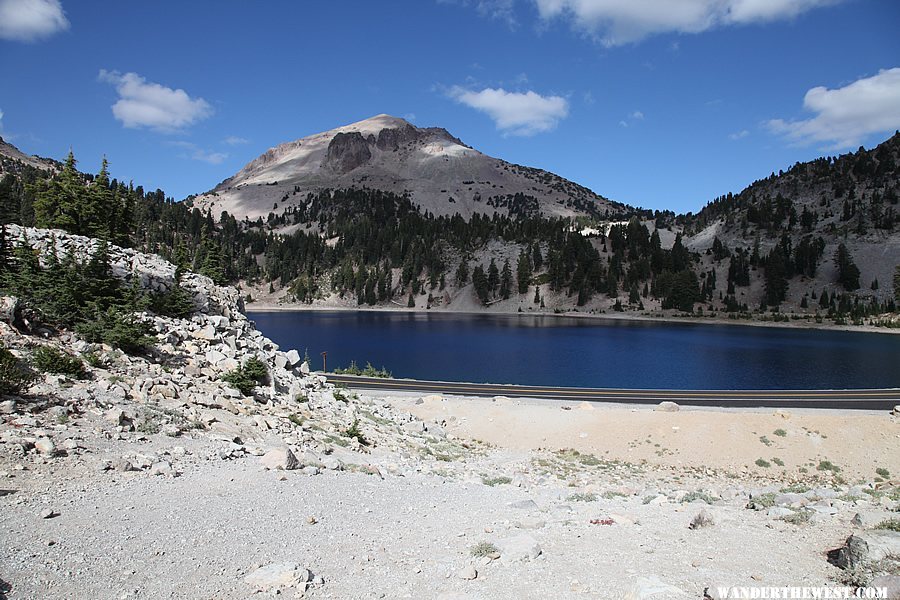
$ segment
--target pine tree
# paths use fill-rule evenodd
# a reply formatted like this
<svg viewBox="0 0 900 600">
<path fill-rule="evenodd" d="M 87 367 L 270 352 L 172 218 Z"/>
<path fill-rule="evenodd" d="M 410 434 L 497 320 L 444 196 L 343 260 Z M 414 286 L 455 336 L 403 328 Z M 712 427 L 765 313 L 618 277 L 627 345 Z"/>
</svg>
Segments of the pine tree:
<svg viewBox="0 0 900 600">
<path fill-rule="evenodd" d="M 500 296 L 504 299 L 510 299 L 512 288 L 512 273 L 509 261 L 507 258 L 504 263 L 500 277 Z"/>
<path fill-rule="evenodd" d="M 838 280 L 846 291 L 853 291 L 859 289 L 859 282 L 860 272 L 855 264 L 849 251 L 843 243 L 839 245 L 835 255 L 835 262 L 838 267 Z"/>
<path fill-rule="evenodd" d="M 532 276 L 532 268 L 531 259 L 528 252 L 523 248 L 519 256 L 516 269 L 516 274 L 519 294 L 526 294 L 530 284 Z"/>
<path fill-rule="evenodd" d="M 779 245 L 772 250 L 766 259 L 765 264 L 765 279 L 766 291 L 765 302 L 770 306 L 776 306 L 782 302 L 786 296 L 788 288 L 788 282 L 786 276 L 787 269 L 785 256 L 781 246 Z"/>
<path fill-rule="evenodd" d="M 533 301 L 536 305 L 537 304 L 542 301 L 541 300 L 540 292 L 540 288 L 539 286 L 535 286 L 535 293 Z"/>
<path fill-rule="evenodd" d="M 495 294 L 500 283 L 499 270 L 493 257 L 490 262 L 487 274 L 487 281 L 489 290 L 491 295 Z"/>
</svg>

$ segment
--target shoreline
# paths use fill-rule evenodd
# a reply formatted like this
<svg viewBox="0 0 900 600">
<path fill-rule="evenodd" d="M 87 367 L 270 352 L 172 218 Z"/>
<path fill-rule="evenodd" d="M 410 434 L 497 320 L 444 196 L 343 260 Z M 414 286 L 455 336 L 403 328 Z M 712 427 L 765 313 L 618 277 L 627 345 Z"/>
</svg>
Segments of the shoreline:
<svg viewBox="0 0 900 600">
<path fill-rule="evenodd" d="M 503 316 L 539 316 L 632 322 L 738 326 L 835 331 L 896 335 L 900 334 L 900 328 L 877 327 L 870 325 L 830 325 L 802 320 L 785 322 L 763 321 L 752 319 L 726 319 L 705 317 L 683 317 L 626 313 L 585 313 L 576 311 L 556 312 L 538 312 L 460 310 L 380 307 L 361 307 L 309 305 L 285 305 L 262 302 L 245 303 L 245 313 L 286 312 L 379 312 L 425 314 L 470 315 Z"/>
</svg>

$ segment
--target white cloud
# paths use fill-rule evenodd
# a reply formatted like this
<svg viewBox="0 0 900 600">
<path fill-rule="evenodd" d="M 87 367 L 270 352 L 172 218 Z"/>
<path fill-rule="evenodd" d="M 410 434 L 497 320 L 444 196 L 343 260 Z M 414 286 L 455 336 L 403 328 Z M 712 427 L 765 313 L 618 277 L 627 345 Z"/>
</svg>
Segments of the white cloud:
<svg viewBox="0 0 900 600">
<path fill-rule="evenodd" d="M 891 132 L 900 128 L 900 67 L 880 71 L 877 75 L 860 79 L 843 87 L 831 90 L 821 86 L 810 89 L 805 95 L 803 104 L 805 109 L 816 114 L 811 119 L 787 121 L 778 118 L 767 122 L 770 131 L 783 135 L 793 142 L 801 145 L 822 142 L 830 143 L 834 149 L 858 146 L 866 135 Z"/>
<path fill-rule="evenodd" d="M 750 135 L 750 131 L 745 129 L 740 131 L 729 134 L 729 139 L 735 141 L 742 139 Z"/>
<path fill-rule="evenodd" d="M 543 96 L 532 91 L 521 92 L 509 92 L 504 89 L 486 88 L 480 91 L 473 91 L 455 85 L 449 92 L 449 96 L 460 103 L 485 113 L 494 121 L 497 129 L 511 135 L 528 136 L 555 129 L 559 121 L 568 115 L 568 100 L 559 96 Z"/>
<path fill-rule="evenodd" d="M 243 145 L 249 143 L 249 140 L 238 136 L 228 136 L 223 140 L 225 144 L 232 146 Z"/>
<path fill-rule="evenodd" d="M 0 109 L 0 131 L 2 131 L 3 125 L 2 120 L 4 116 L 2 109 Z"/>
<path fill-rule="evenodd" d="M 180 130 L 210 116 L 214 112 L 207 101 L 201 98 L 191 98 L 183 89 L 172 89 L 156 83 L 148 82 L 138 74 L 131 72 L 123 74 L 115 71 L 100 70 L 99 79 L 114 85 L 119 95 L 119 100 L 112 106 L 113 116 L 128 128 L 136 128 L 145 127 L 163 132 L 171 132 Z"/>
<path fill-rule="evenodd" d="M 629 116 L 634 120 L 643 120 L 644 118 L 644 114 L 640 111 L 635 111 Z"/>
<path fill-rule="evenodd" d="M 68 29 L 70 24 L 65 15 L 59 0 L 0 0 L 0 39 L 20 41 L 34 41 L 38 39 L 48 37 L 60 31 Z"/>
<path fill-rule="evenodd" d="M 697 33 L 718 27 L 762 22 L 791 18 L 815 8 L 840 2 L 845 0 L 600 0 L 533 0 L 537 7 L 540 17 L 546 21 L 558 18 L 568 19 L 579 29 L 597 37 L 605 46 L 615 46 L 639 41 L 650 35 L 673 32 L 682 33 Z"/>
<path fill-rule="evenodd" d="M 204 162 L 214 165 L 220 164 L 230 156 L 227 153 L 208 151 L 201 148 L 195 144 L 187 141 L 173 141 L 168 144 L 177 147 L 182 148 L 187 151 L 181 157 Z"/>
</svg>

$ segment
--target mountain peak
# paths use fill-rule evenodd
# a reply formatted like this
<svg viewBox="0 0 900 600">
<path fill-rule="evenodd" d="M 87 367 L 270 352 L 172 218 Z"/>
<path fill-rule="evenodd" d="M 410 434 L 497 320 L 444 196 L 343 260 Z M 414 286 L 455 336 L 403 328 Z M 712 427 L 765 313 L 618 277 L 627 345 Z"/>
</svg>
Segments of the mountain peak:
<svg viewBox="0 0 900 600">
<path fill-rule="evenodd" d="M 476 213 L 521 213 L 563 216 L 595 213 L 612 207 L 608 201 L 587 189 L 550 173 L 516 165 L 488 156 L 468 146 L 441 127 L 416 127 L 405 119 L 383 113 L 271 148 L 211 191 L 194 198 L 195 206 L 217 214 L 224 209 L 237 217 L 256 218 L 298 207 L 306 201 L 307 194 L 329 189 L 365 187 L 398 194 L 409 194 L 422 210 L 445 215 L 461 214 L 465 219 Z"/>
</svg>

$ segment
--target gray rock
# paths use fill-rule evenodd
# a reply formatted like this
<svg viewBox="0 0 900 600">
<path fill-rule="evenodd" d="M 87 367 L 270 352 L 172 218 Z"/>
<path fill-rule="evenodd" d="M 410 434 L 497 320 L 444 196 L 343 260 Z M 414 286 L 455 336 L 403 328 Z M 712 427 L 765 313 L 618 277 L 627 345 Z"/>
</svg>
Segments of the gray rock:
<svg viewBox="0 0 900 600">
<path fill-rule="evenodd" d="M 808 500 L 804 495 L 792 493 L 777 494 L 774 499 L 774 503 L 779 506 L 803 506 L 807 504 Z"/>
<path fill-rule="evenodd" d="M 317 475 L 321 472 L 317 466 L 309 465 L 302 468 L 302 473 L 306 475 L 313 476 Z"/>
<path fill-rule="evenodd" d="M 301 374 L 305 375 L 309 375 L 310 373 L 310 367 L 308 362 L 304 361 L 300 366 L 300 370 Z"/>
<path fill-rule="evenodd" d="M 467 565 L 461 569 L 458 573 L 458 578 L 465 580 L 472 580 L 476 579 L 478 574 L 476 568 L 472 565 Z"/>
<path fill-rule="evenodd" d="M 639 577 L 625 595 L 623 600 L 677 600 L 681 599 L 694 598 L 694 596 L 688 594 L 679 588 L 666 583 L 657 576 Z"/>
<path fill-rule="evenodd" d="M 56 447 L 54 443 L 48 438 L 40 438 L 34 442 L 34 446 L 37 451 L 43 455 L 52 456 L 56 454 Z"/>
<path fill-rule="evenodd" d="M 884 521 L 892 518 L 896 518 L 897 513 L 884 510 L 865 510 L 857 513 L 851 521 L 852 524 L 858 527 L 869 529 L 874 527 Z"/>
<path fill-rule="evenodd" d="M 321 460 L 323 467 L 330 470 L 338 471 L 342 471 L 344 468 L 344 463 L 339 459 L 335 457 L 328 456 Z"/>
<path fill-rule="evenodd" d="M 497 545 L 500 549 L 501 553 L 501 561 L 505 563 L 527 561 L 535 559 L 542 554 L 542 550 L 536 539 L 529 535 L 525 534 L 520 534 L 515 536 L 509 537 L 498 541 Z"/>
<path fill-rule="evenodd" d="M 43 519 L 50 519 L 60 515 L 61 514 L 57 512 L 51 508 L 46 508 L 48 509 L 43 509 L 40 513 L 40 517 Z"/>
<path fill-rule="evenodd" d="M 150 474 L 155 476 L 159 475 L 164 476 L 174 476 L 175 471 L 171 464 L 167 461 L 160 461 L 153 464 L 150 469 Z"/>
<path fill-rule="evenodd" d="M 516 501 L 508 503 L 507 504 L 508 507 L 516 509 L 529 510 L 537 510 L 538 508 L 537 504 L 531 499 L 526 499 L 524 500 Z"/>
<path fill-rule="evenodd" d="M 285 353 L 285 358 L 287 359 L 288 363 L 293 369 L 297 364 L 301 362 L 301 357 L 296 349 L 292 349 Z"/>
<path fill-rule="evenodd" d="M 289 448 L 283 447 L 281 448 L 275 448 L 270 450 L 263 455 L 260 460 L 261 464 L 267 469 L 272 470 L 292 470 L 297 468 L 299 463 L 296 457 Z"/>
<path fill-rule="evenodd" d="M 11 414 L 15 412 L 17 405 L 15 401 L 11 400 L 7 400 L 0 402 L 0 414 Z"/>
<path fill-rule="evenodd" d="M 776 506 L 768 509 L 766 513 L 768 517 L 780 519 L 793 514 L 795 512 L 789 508 L 781 506 Z"/>
<path fill-rule="evenodd" d="M 676 412 L 680 410 L 680 407 L 677 403 L 669 401 L 663 401 L 658 404 L 654 409 L 655 411 L 664 412 Z"/>
<path fill-rule="evenodd" d="M 128 472 L 136 470 L 132 463 L 128 460 L 123 458 L 119 458 L 114 460 L 111 464 L 111 468 L 116 471 L 123 472 Z"/>
<path fill-rule="evenodd" d="M 879 561 L 890 555 L 900 556 L 900 532 L 888 530 L 874 530 L 851 535 L 847 540 L 844 547 L 839 550 L 836 563 L 840 568 L 847 569 L 856 567 L 865 563 Z"/>
<path fill-rule="evenodd" d="M 869 584 L 869 587 L 885 589 L 886 594 L 880 597 L 889 599 L 890 600 L 900 600 L 900 576 L 896 575 L 882 575 L 872 579 Z"/>
<path fill-rule="evenodd" d="M 285 563 L 276 563 L 261 567 L 257 569 L 245 577 L 244 581 L 255 590 L 265 592 L 275 589 L 288 588 L 310 581 L 311 575 L 308 569 L 301 567 L 296 563 L 287 562 Z"/>
</svg>

